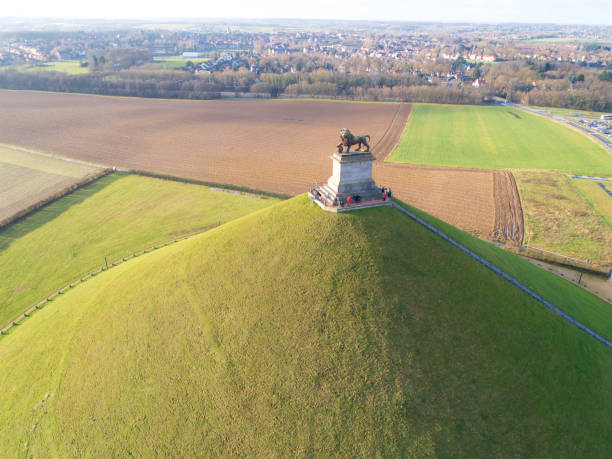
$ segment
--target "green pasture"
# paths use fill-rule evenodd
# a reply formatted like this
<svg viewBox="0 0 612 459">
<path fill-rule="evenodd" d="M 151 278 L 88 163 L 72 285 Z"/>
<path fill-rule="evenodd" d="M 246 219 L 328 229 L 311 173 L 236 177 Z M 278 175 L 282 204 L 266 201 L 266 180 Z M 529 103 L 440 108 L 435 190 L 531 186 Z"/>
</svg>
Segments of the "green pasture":
<svg viewBox="0 0 612 459">
<path fill-rule="evenodd" d="M 166 70 L 173 69 L 179 69 L 184 68 L 188 61 L 190 61 L 196 65 L 207 61 L 211 58 L 185 58 L 181 56 L 165 56 L 163 57 L 155 57 L 154 62 L 158 67 L 158 68 Z"/>
<path fill-rule="evenodd" d="M 591 190 L 591 187 L 582 185 L 580 180 L 572 180 L 562 173 L 539 171 L 519 171 L 513 171 L 521 197 L 525 228 L 524 243 L 528 245 L 581 259 L 612 265 L 612 228 L 605 216 L 607 211 L 610 219 L 610 208 L 602 198 L 612 201 L 600 188 Z M 589 184 L 596 187 L 596 182 Z M 600 191 L 596 195 L 593 191 Z"/>
<path fill-rule="evenodd" d="M 47 71 L 52 71 L 61 72 L 74 75 L 88 73 L 88 67 L 83 67 L 80 65 L 81 61 L 75 60 L 65 60 L 63 61 L 50 61 L 41 63 L 34 65 L 23 65 L 8 67 L 6 68 L 14 68 L 23 71 L 30 71 L 34 72 Z"/>
<path fill-rule="evenodd" d="M 576 190 L 591 207 L 594 211 L 601 219 L 610 230 L 612 230 L 612 199 L 599 185 L 599 183 L 612 192 L 612 183 L 603 181 L 598 183 L 598 182 L 586 180 L 574 179 L 571 183 Z"/>
<path fill-rule="evenodd" d="M 105 255 L 110 263 L 120 258 L 159 243 L 175 239 L 190 232 L 201 231 L 217 226 L 219 219 L 223 223 L 274 203 L 277 199 L 260 199 L 212 190 L 203 186 L 130 175 L 115 174 L 102 178 L 58 200 L 0 231 L 0 328 L 27 308 L 81 276 L 103 265 Z"/>
<path fill-rule="evenodd" d="M 518 109 L 502 106 L 472 106 L 415 104 L 401 140 L 388 160 L 409 163 L 472 168 L 497 169 L 511 168 L 555 170 L 588 175 L 612 175 L 612 155 L 599 145 L 584 135 L 563 125 Z"/>
<path fill-rule="evenodd" d="M 388 207 L 338 214 L 326 213 L 300 196 L 205 233 L 132 260 L 99 275 L 53 301 L 0 340 L 0 449 L 8 456 L 212 456 L 509 457 L 606 457 L 612 440 L 612 352 L 499 277 L 396 210 Z"/>
</svg>

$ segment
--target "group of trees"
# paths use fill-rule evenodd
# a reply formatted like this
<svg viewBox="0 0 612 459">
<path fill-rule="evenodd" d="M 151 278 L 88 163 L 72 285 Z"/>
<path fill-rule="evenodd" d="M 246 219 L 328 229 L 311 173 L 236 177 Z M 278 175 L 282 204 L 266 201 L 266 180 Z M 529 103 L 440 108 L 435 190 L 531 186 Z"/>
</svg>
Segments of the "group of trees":
<svg viewBox="0 0 612 459">
<path fill-rule="evenodd" d="M 151 97 L 204 99 L 220 97 L 222 92 L 241 93 L 270 97 L 332 97 L 365 100 L 392 100 L 477 104 L 485 102 L 495 95 L 522 103 L 612 112 L 612 72 L 564 63 L 537 62 L 522 60 L 484 64 L 469 64 L 463 58 L 452 62 L 428 61 L 408 63 L 399 61 L 391 64 L 376 58 L 350 58 L 341 65 L 324 56 L 288 55 L 279 57 L 247 58 L 248 66 L 256 65 L 261 73 L 253 72 L 246 68 L 197 73 L 186 70 L 161 70 L 153 64 L 150 51 L 138 48 L 121 48 L 101 53 L 91 52 L 89 60 L 90 73 L 80 75 L 70 75 L 52 72 L 29 72 L 12 69 L 0 71 L 0 87 L 14 89 L 28 89 Z M 476 88 L 471 87 L 471 78 L 486 78 L 486 85 Z M 448 74 L 456 76 L 456 80 L 446 83 Z M 436 75 L 433 85 L 427 80 Z"/>
<path fill-rule="evenodd" d="M 139 48 L 114 48 L 107 51 L 93 51 L 89 53 L 88 60 L 88 67 L 94 71 L 107 71 L 127 69 L 134 66 L 138 66 L 153 61 L 152 53 L 149 49 Z"/>
<path fill-rule="evenodd" d="M 222 72 L 207 74 L 192 74 L 175 70 L 162 71 L 130 69 L 116 72 L 97 71 L 79 75 L 69 75 L 57 72 L 26 72 L 15 70 L 0 71 L 0 87 L 11 89 L 26 89 L 128 96 L 197 99 L 208 99 L 221 97 L 221 92 L 244 93 L 265 97 L 292 96 L 336 97 L 363 100 L 391 100 L 479 104 L 487 94 L 485 90 L 450 88 L 426 85 L 408 76 L 383 77 L 374 75 L 342 75 L 326 71 L 320 71 L 309 74 L 297 73 L 280 75 L 271 73 L 258 75 L 248 71 Z"/>
</svg>

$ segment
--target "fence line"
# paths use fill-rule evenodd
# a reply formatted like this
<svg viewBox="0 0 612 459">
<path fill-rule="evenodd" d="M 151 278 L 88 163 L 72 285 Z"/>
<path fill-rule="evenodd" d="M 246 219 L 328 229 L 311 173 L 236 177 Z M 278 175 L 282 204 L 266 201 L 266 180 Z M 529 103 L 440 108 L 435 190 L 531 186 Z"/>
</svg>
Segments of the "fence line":
<svg viewBox="0 0 612 459">
<path fill-rule="evenodd" d="M 8 330 L 17 325 L 25 318 L 28 318 L 34 312 L 42 308 L 45 304 L 66 291 L 98 274 L 122 263 L 128 260 L 144 254 L 203 233 L 209 230 L 210 226 L 206 229 L 189 234 L 182 237 L 149 247 L 116 260 L 106 267 L 106 264 L 95 270 L 87 273 L 76 280 L 62 287 L 52 294 L 27 309 L 17 317 L 9 322 L 7 325 L 0 329 L 0 335 L 5 335 Z"/>
<path fill-rule="evenodd" d="M 397 209 L 422 225 L 485 266 L 492 271 L 511 283 L 555 313 L 576 327 L 602 343 L 612 349 L 612 343 L 589 328 L 574 319 L 557 307 L 497 267 L 447 235 L 416 215 L 393 201 L 393 206 Z"/>
<path fill-rule="evenodd" d="M 234 185 L 207 181 L 176 176 L 136 169 L 121 169 L 121 171 L 137 175 L 184 183 L 202 185 L 211 188 L 217 188 L 235 191 L 247 196 L 270 197 L 281 199 L 287 199 L 291 197 L 290 195 L 272 192 Z"/>
<path fill-rule="evenodd" d="M 556 264 L 593 273 L 610 278 L 612 274 L 612 269 L 610 266 L 593 263 L 589 260 L 582 260 L 560 254 L 528 245 L 526 245 L 518 250 L 510 247 L 505 247 L 506 250 L 514 253 L 534 259 Z"/>
</svg>

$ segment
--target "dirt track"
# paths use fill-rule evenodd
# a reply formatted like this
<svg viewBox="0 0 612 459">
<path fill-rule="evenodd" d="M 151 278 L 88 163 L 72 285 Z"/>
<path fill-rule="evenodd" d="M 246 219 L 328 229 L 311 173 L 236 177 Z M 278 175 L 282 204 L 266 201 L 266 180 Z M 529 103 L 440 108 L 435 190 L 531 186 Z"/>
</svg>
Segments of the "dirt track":
<svg viewBox="0 0 612 459">
<path fill-rule="evenodd" d="M 387 129 L 381 138 L 375 140 L 372 144 L 372 151 L 375 157 L 381 161 L 386 159 L 396 147 L 401 137 L 412 110 L 412 106 L 409 104 L 399 104 L 394 117 Z"/>
<path fill-rule="evenodd" d="M 493 230 L 489 236 L 490 239 L 502 242 L 506 242 L 518 246 L 522 245 L 524 234 L 524 226 L 522 209 L 517 186 L 514 177 L 510 171 L 497 170 L 493 172 L 494 186 L 495 217 Z"/>
<path fill-rule="evenodd" d="M 397 144 L 410 113 L 410 105 L 288 100 L 247 101 L 243 100 L 200 101 L 162 100 L 19 91 L 0 91 L 0 141 L 59 153 L 67 156 L 106 164 L 290 194 L 303 193 L 313 181 L 325 182 L 331 174 L 330 156 L 339 140 L 339 128 L 347 126 L 356 134 L 370 134 L 375 157 L 374 176 L 378 183 L 390 186 L 399 198 L 471 233 L 486 237 L 493 232 L 495 219 L 493 171 L 405 165 L 381 162 Z"/>
</svg>

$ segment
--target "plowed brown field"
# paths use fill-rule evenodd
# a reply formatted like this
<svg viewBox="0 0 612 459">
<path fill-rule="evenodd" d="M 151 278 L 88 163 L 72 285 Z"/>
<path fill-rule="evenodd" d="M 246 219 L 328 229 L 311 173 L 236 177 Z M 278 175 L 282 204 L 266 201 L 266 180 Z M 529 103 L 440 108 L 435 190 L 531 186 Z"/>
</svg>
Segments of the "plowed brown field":
<svg viewBox="0 0 612 459">
<path fill-rule="evenodd" d="M 480 237 L 488 237 L 494 225 L 495 217 L 495 205 L 493 199 L 493 172 L 487 170 L 465 169 L 400 164 L 382 163 L 376 162 L 374 169 L 374 176 L 379 183 L 389 186 L 399 198 L 451 224 Z"/>
<path fill-rule="evenodd" d="M 390 186 L 399 198 L 471 233 L 487 237 L 494 230 L 495 212 L 492 171 L 487 171 L 381 163 L 398 142 L 410 112 L 410 105 L 288 100 L 246 100 L 198 101 L 164 100 L 18 91 L 0 91 L 0 141 L 56 152 L 68 156 L 114 166 L 137 169 L 288 194 L 302 193 L 317 180 L 324 183 L 331 174 L 330 156 L 339 140 L 339 128 L 348 126 L 355 134 L 369 134 L 377 161 L 374 168 L 374 176 L 378 183 Z"/>
</svg>

